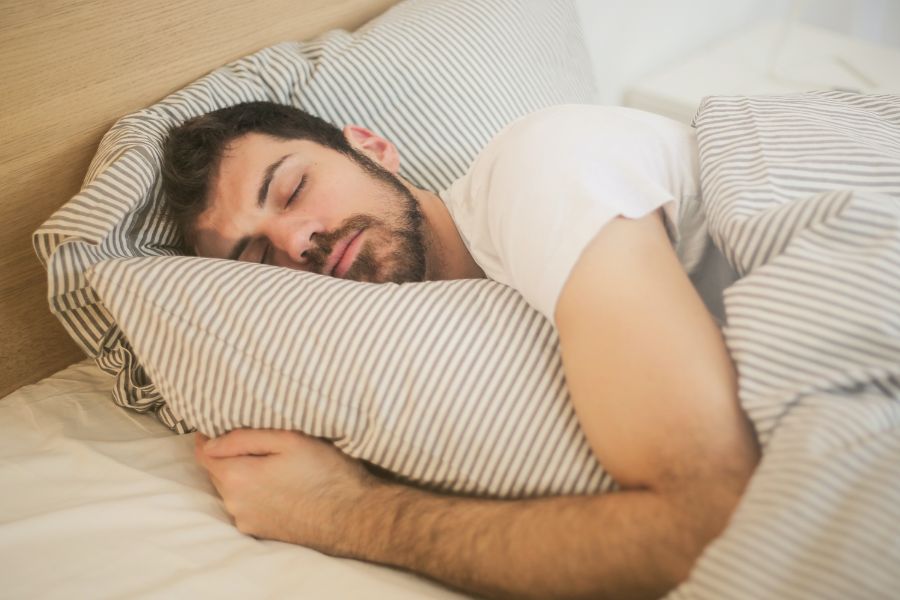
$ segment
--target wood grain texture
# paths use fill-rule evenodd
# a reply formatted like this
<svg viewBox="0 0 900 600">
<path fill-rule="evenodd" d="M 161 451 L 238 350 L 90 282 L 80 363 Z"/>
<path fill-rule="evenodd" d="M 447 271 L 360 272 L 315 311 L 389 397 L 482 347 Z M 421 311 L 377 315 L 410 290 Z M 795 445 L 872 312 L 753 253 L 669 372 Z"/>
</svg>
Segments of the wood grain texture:
<svg viewBox="0 0 900 600">
<path fill-rule="evenodd" d="M 331 28 L 354 29 L 385 10 L 397 0 L 193 0 L 48 0 L 41 2 L 0 1 L 0 97 L 4 103 L 0 116 L 0 351 L 0 396 L 34 382 L 84 357 L 46 306 L 46 275 L 31 247 L 31 232 L 80 189 L 84 174 L 102 136 L 119 117 L 154 103 L 219 66 L 271 44 L 287 40 L 305 40 Z"/>
</svg>

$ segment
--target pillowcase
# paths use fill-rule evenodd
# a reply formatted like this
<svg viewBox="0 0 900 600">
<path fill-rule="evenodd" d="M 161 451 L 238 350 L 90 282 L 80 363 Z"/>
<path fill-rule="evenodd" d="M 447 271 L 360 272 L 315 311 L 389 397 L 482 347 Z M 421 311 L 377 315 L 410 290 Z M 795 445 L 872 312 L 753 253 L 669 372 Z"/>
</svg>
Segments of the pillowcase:
<svg viewBox="0 0 900 600">
<path fill-rule="evenodd" d="M 405 284 L 369 284 L 252 263 L 193 257 L 156 257 L 110 260 L 99 263 L 89 275 L 90 282 L 123 331 L 175 417 L 211 437 L 239 427 L 290 429 L 333 440 L 338 448 L 417 483 L 440 490 L 497 497 L 601 492 L 614 485 L 600 468 L 579 426 L 566 389 L 554 327 L 513 289 L 488 280 L 462 280 Z"/>
<path fill-rule="evenodd" d="M 118 324 L 85 274 L 93 265 L 108 259 L 183 254 L 175 226 L 163 214 L 159 178 L 162 148 L 169 130 L 187 119 L 222 107 L 253 100 L 268 100 L 296 106 L 338 124 L 361 123 L 396 143 L 402 158 L 401 175 L 421 187 L 439 191 L 463 174 L 479 150 L 506 124 L 530 112 L 556 103 L 591 102 L 595 91 L 572 0 L 425 0 L 403 2 L 355 33 L 334 30 L 309 43 L 282 43 L 227 65 L 155 105 L 119 120 L 102 140 L 81 192 L 54 214 L 33 236 L 37 254 L 48 270 L 49 306 L 83 350 L 116 377 L 114 401 L 137 411 L 152 411 L 174 431 L 185 432 L 190 428 L 166 406 L 165 396 L 142 368 Z M 462 360 L 461 337 L 448 340 L 443 352 L 449 366 Z M 484 295 L 501 294 L 497 288 L 482 282 Z M 402 378 L 387 368 L 379 375 L 398 382 Z M 440 314 L 429 314 L 423 322 L 440 322 Z M 321 307 L 309 306 L 309 315 L 318 315 Z M 402 311 L 400 304 L 388 312 Z"/>
</svg>

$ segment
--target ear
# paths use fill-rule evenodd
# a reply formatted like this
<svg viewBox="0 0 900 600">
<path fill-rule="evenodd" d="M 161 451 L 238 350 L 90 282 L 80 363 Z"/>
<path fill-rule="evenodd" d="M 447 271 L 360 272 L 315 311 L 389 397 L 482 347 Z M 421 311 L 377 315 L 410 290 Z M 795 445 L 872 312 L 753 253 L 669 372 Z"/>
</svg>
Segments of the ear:
<svg viewBox="0 0 900 600">
<path fill-rule="evenodd" d="M 366 128 L 358 125 L 348 125 L 343 128 L 343 133 L 348 142 L 356 149 L 370 158 L 392 173 L 397 174 L 399 170 L 399 154 L 396 147 L 389 141 Z"/>
</svg>

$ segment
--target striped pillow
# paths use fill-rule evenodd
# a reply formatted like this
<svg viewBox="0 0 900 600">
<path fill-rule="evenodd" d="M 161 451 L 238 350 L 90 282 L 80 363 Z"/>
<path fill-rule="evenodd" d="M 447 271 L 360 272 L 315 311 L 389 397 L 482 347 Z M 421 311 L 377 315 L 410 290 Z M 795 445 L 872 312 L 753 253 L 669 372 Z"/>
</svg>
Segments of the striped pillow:
<svg viewBox="0 0 900 600">
<path fill-rule="evenodd" d="M 537 109 L 557 103 L 590 102 L 595 91 L 572 0 L 411 0 L 400 4 L 355 33 L 332 31 L 308 43 L 282 43 L 227 65 L 155 105 L 120 120 L 104 138 L 91 165 L 82 191 L 52 216 L 34 235 L 35 249 L 48 270 L 49 306 L 86 353 L 95 357 L 102 368 L 117 375 L 114 398 L 118 404 L 139 411 L 152 411 L 174 431 L 185 432 L 190 428 L 171 411 L 159 389 L 138 362 L 115 319 L 86 276 L 88 269 L 104 260 L 129 257 L 154 257 L 183 254 L 174 225 L 162 215 L 159 180 L 161 150 L 169 129 L 191 117 L 244 101 L 267 100 L 297 106 L 336 124 L 361 123 L 394 141 L 403 157 L 401 175 L 421 187 L 439 191 L 461 176 L 481 147 L 509 122 Z M 448 360 L 458 352 L 452 339 L 444 352 Z M 485 287 L 485 294 L 502 294 L 498 289 Z"/>
<path fill-rule="evenodd" d="M 413 481 L 441 490 L 500 497 L 599 492 L 610 488 L 612 481 L 603 473 L 581 431 L 567 393 L 554 327 L 510 288 L 485 279 L 405 284 L 367 284 L 258 264 L 192 257 L 156 257 L 109 260 L 96 265 L 89 278 L 177 418 L 210 436 L 241 427 L 291 429 L 334 440 L 338 448 Z"/>
</svg>

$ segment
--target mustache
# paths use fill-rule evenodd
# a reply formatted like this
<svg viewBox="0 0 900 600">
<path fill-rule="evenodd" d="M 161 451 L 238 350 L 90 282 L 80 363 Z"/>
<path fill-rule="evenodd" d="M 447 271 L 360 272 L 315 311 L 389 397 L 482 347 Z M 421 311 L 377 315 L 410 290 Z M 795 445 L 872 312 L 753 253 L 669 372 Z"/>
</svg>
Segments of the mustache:
<svg viewBox="0 0 900 600">
<path fill-rule="evenodd" d="M 313 272 L 322 274 L 326 260 L 333 250 L 336 243 L 352 233 L 365 228 L 382 225 L 382 221 L 369 215 L 360 214 L 352 216 L 345 220 L 340 227 L 331 232 L 321 233 L 314 233 L 311 238 L 315 245 L 307 250 L 304 258 Z"/>
</svg>

